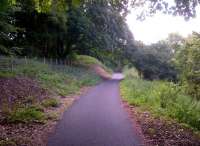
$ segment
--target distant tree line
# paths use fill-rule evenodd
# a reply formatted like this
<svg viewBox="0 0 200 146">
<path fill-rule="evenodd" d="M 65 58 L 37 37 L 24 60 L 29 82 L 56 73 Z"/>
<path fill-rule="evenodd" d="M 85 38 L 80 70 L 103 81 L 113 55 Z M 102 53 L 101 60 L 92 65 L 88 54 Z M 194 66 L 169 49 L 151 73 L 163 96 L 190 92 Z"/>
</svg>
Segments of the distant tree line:
<svg viewBox="0 0 200 146">
<path fill-rule="evenodd" d="M 182 48 L 183 42 L 177 42 L 183 39 L 179 37 L 169 37 L 169 40 L 162 41 L 148 46 L 134 40 L 134 38 L 126 23 L 126 17 L 130 3 L 134 8 L 149 5 L 149 9 L 142 11 L 141 15 L 141 19 L 148 15 L 152 15 L 158 11 L 175 15 L 181 15 L 188 19 L 196 15 L 195 10 L 196 7 L 199 2 L 195 1 L 175 0 L 175 5 L 169 6 L 166 0 L 147 0 L 145 1 L 121 0 L 47 0 L 1 0 L 0 9 L 0 54 L 5 55 L 35 56 L 51 58 L 75 58 L 76 54 L 80 54 L 89 55 L 97 58 L 110 66 L 121 69 L 124 65 L 135 66 L 140 71 L 144 78 L 149 79 L 159 79 L 176 80 L 178 79 L 179 69 L 176 68 L 171 61 L 176 56 L 178 48 Z"/>
</svg>

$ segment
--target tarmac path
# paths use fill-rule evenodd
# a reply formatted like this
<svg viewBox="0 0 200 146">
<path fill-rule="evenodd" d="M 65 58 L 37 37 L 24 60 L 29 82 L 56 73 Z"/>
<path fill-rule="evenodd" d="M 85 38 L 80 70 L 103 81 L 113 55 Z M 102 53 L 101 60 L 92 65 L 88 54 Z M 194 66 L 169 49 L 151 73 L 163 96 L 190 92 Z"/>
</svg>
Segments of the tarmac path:
<svg viewBox="0 0 200 146">
<path fill-rule="evenodd" d="M 115 79 L 109 81 L 105 81 L 95 87 L 85 95 L 83 96 L 70 107 L 64 114 L 62 119 L 56 127 L 55 133 L 50 136 L 48 142 L 48 146 L 140 146 L 143 144 L 142 139 L 137 132 L 136 127 L 132 124 L 127 112 L 124 109 L 120 100 L 119 87 L 119 80 Z"/>
</svg>

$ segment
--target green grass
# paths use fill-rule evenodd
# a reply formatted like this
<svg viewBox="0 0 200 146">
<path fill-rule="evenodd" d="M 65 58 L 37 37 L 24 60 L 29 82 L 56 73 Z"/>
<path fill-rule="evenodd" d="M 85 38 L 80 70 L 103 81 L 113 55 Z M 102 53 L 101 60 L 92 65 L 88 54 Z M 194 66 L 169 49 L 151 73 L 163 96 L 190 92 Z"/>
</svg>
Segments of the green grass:
<svg viewBox="0 0 200 146">
<path fill-rule="evenodd" d="M 17 146 L 17 145 L 14 141 L 8 140 L 0 140 L 0 146 Z"/>
<path fill-rule="evenodd" d="M 103 65 L 100 61 L 93 57 L 85 55 L 77 55 L 76 59 L 80 64 L 88 66 L 96 64 L 94 65 L 98 65 L 103 66 Z"/>
<path fill-rule="evenodd" d="M 186 124 L 195 129 L 200 130 L 200 101 L 198 101 L 187 95 L 183 92 L 182 87 L 176 84 L 164 81 L 148 81 L 131 77 L 127 77 L 124 81 L 121 82 L 121 86 L 120 87 L 122 96 L 129 104 L 142 107 L 141 108 L 141 109 L 150 110 L 154 115 L 159 116 L 169 117 L 170 118 L 175 119 L 181 123 L 182 123 Z"/>
<path fill-rule="evenodd" d="M 17 74 L 7 71 L 1 71 L 0 74 L 0 78 L 9 78 L 17 76 L 15 75 Z"/>
<path fill-rule="evenodd" d="M 133 67 L 131 68 L 127 68 L 126 66 L 123 70 L 123 74 L 128 78 L 139 78 L 139 74 L 137 69 Z"/>
<path fill-rule="evenodd" d="M 13 111 L 9 114 L 7 119 L 8 119 L 9 122 L 15 123 L 22 122 L 26 123 L 35 122 L 43 122 L 45 120 L 45 116 L 44 113 L 36 108 L 32 107 L 27 107 L 23 108 L 18 108 L 17 110 Z"/>
<path fill-rule="evenodd" d="M 0 61 L 0 78 L 10 78 L 19 76 L 23 77 L 27 77 L 35 80 L 40 83 L 41 88 L 48 90 L 53 96 L 61 95 L 65 96 L 71 94 L 73 94 L 80 90 L 81 87 L 85 86 L 89 86 L 96 85 L 101 80 L 100 77 L 93 72 L 87 69 L 88 67 L 57 65 L 52 66 L 52 65 L 42 63 L 32 59 L 22 59 L 3 57 Z M 57 107 L 60 103 L 56 99 L 50 98 L 45 100 L 40 103 L 36 103 L 32 100 L 36 97 L 30 96 L 25 98 L 25 101 L 18 102 L 21 104 L 14 107 L 12 111 L 8 106 L 7 99 L 3 103 L 2 107 L 0 107 L 5 116 L 6 115 L 6 119 L 10 122 L 23 122 L 27 123 L 36 121 L 41 122 L 46 118 L 43 111 L 38 108 L 41 104 L 43 108 L 53 107 Z M 10 60 L 15 61 L 12 70 L 9 64 Z M 30 107 L 26 107 L 25 103 L 31 103 Z"/>
<path fill-rule="evenodd" d="M 18 76 L 24 76 L 36 79 L 38 81 L 39 81 L 42 87 L 51 91 L 55 92 L 60 95 L 66 95 L 74 93 L 79 90 L 82 86 L 89 86 L 97 84 L 100 80 L 100 79 L 94 72 L 90 71 L 89 71 L 87 67 L 70 66 L 60 65 L 56 65 L 52 66 L 48 64 L 44 64 L 39 62 L 35 60 L 29 59 L 27 59 L 26 63 L 24 59 L 11 58 L 3 57 L 5 58 L 1 58 L 0 65 L 0 78 L 6 78 Z M 10 60 L 14 61 L 15 63 L 12 70 L 10 69 L 1 69 L 1 67 L 8 66 Z M 94 61 L 99 63 L 100 64 L 102 63 L 98 61 L 91 57 Z"/>
<path fill-rule="evenodd" d="M 84 55 L 77 55 L 76 58 L 76 63 L 78 63 L 78 64 L 83 66 L 90 67 L 94 65 L 96 65 L 100 66 L 106 71 L 109 73 L 112 73 L 112 70 L 108 68 L 101 62 L 95 58 L 90 56 Z"/>
<path fill-rule="evenodd" d="M 42 103 L 43 106 L 47 108 L 50 107 L 58 107 L 60 103 L 58 99 L 52 98 L 48 98 L 50 99 L 45 99 Z"/>
</svg>

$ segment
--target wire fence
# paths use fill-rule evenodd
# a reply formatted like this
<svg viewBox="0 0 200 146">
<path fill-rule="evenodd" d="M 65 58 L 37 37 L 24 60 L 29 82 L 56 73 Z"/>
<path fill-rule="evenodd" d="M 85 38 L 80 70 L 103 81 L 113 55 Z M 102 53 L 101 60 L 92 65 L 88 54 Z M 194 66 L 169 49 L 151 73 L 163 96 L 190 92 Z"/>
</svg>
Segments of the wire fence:
<svg viewBox="0 0 200 146">
<path fill-rule="evenodd" d="M 0 56 L 0 71 L 5 71 L 14 72 L 19 66 L 26 65 L 30 65 L 34 63 L 35 62 L 42 64 L 44 64 L 48 66 L 48 67 L 54 71 L 61 72 L 62 72 L 76 76 L 82 76 L 84 71 L 85 75 L 86 73 L 91 74 L 91 70 L 90 72 L 85 68 L 79 66 L 75 66 L 71 60 L 70 59 L 66 59 L 50 58 L 29 58 L 25 56 L 26 57 L 14 57 Z"/>
</svg>

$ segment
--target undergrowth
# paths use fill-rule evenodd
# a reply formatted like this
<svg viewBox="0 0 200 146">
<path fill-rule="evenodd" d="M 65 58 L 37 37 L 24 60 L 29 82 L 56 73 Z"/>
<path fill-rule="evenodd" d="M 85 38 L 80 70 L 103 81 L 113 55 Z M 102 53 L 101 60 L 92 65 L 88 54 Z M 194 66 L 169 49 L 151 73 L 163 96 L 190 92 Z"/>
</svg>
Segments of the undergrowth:
<svg viewBox="0 0 200 146">
<path fill-rule="evenodd" d="M 42 87 L 51 91 L 53 91 L 61 95 L 67 95 L 73 93 L 78 90 L 83 86 L 88 86 L 97 84 L 100 80 L 100 78 L 93 72 L 88 70 L 88 68 L 84 67 L 73 66 L 59 65 L 54 65 L 44 64 L 35 60 L 30 59 L 26 62 L 25 63 L 23 59 L 15 59 L 16 64 L 15 64 L 13 69 L 5 70 L 7 69 L 0 70 L 0 77 L 7 77 L 25 76 L 36 79 L 38 81 L 39 81 Z M 5 59 L 4 63 L 9 60 L 9 59 L 5 57 L 4 59 Z M 0 64 L 0 67 L 6 65 L 4 64 Z"/>
<path fill-rule="evenodd" d="M 45 116 L 44 113 L 36 108 L 32 107 L 27 107 L 23 108 L 19 108 L 15 111 L 13 111 L 9 114 L 7 120 L 8 118 L 8 121 L 13 123 L 20 122 L 28 123 L 29 122 L 42 122 L 45 120 Z"/>
<path fill-rule="evenodd" d="M 164 81 L 148 81 L 128 76 L 125 80 L 121 82 L 121 92 L 122 96 L 129 104 L 142 107 L 142 108 L 150 110 L 154 115 L 159 116 L 163 116 L 172 118 L 177 120 L 182 123 L 186 124 L 195 129 L 200 130 L 200 102 L 195 99 L 184 93 L 182 87 L 176 84 L 170 82 Z"/>
<path fill-rule="evenodd" d="M 58 99 L 52 98 L 48 98 L 50 99 L 45 99 L 42 103 L 43 106 L 47 108 L 50 107 L 58 107 L 59 105 L 60 104 Z"/>
<path fill-rule="evenodd" d="M 85 67 L 75 66 L 61 65 L 57 65 L 45 64 L 35 60 L 31 59 L 27 59 L 26 61 L 23 59 L 12 58 L 14 63 L 11 70 L 9 64 L 9 58 L 3 57 L 4 60 L 0 62 L 0 78 L 11 78 L 20 76 L 21 77 L 27 77 L 37 81 L 41 88 L 45 89 L 54 96 L 61 95 L 59 96 L 64 96 L 75 93 L 75 92 L 79 91 L 81 87 L 85 86 L 89 86 L 97 84 L 101 80 L 96 74 Z M 32 98 L 33 100 L 37 97 L 31 96 L 23 97 L 26 101 L 32 104 L 26 107 L 24 101 L 18 102 L 21 104 L 14 107 L 10 108 L 7 98 L 10 97 L 4 97 L 5 100 L 2 99 L 1 102 L 6 101 L 0 104 L 3 105 L 0 110 L 4 112 L 3 115 L 9 115 L 6 117 L 9 122 L 23 122 L 25 123 L 37 121 L 40 122 L 44 120 L 45 118 L 44 112 L 42 110 L 38 110 L 37 106 L 42 106 L 46 108 L 51 107 L 56 107 L 59 105 L 59 101 L 53 98 L 47 98 L 39 103 L 32 103 Z M 36 107 L 30 106 L 32 105 L 36 105 Z M 21 100 L 23 99 L 18 99 Z"/>
</svg>

